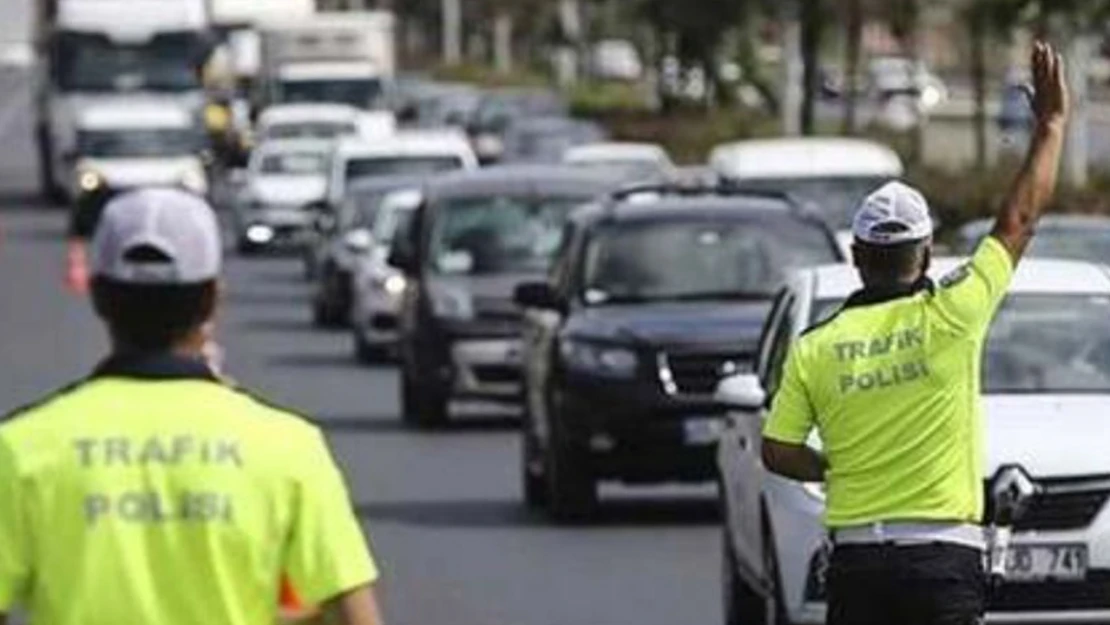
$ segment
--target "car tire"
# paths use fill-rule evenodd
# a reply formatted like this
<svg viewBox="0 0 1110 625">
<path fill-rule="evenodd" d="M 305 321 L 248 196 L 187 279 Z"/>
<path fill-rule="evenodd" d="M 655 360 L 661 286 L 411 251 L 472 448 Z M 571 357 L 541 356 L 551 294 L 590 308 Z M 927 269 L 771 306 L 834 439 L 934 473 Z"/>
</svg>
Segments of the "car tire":
<svg viewBox="0 0 1110 625">
<path fill-rule="evenodd" d="M 236 250 L 239 256 L 248 257 L 257 255 L 259 249 L 257 245 L 241 237 L 236 244 Z"/>
<path fill-rule="evenodd" d="M 400 375 L 402 420 L 405 424 L 420 428 L 431 428 L 445 425 L 448 420 L 448 398 L 443 392 L 418 383 L 412 379 L 405 367 Z"/>
<path fill-rule="evenodd" d="M 589 463 L 589 455 L 586 451 L 575 446 L 566 434 L 559 415 L 556 411 L 552 416 L 551 433 L 545 455 L 545 478 L 547 505 L 551 517 L 560 523 L 575 523 L 587 521 L 595 514 L 598 503 L 597 483 L 592 473 Z"/>
<path fill-rule="evenodd" d="M 353 334 L 354 353 L 357 361 L 362 364 L 369 365 L 377 365 L 388 361 L 389 354 L 387 348 L 377 345 L 371 344 L 362 338 L 356 330 Z"/>
<path fill-rule="evenodd" d="M 727 518 L 721 541 L 722 559 L 722 593 L 724 621 L 725 625 L 789 625 L 782 600 L 776 554 L 769 530 L 764 520 L 764 564 L 775 583 L 774 591 L 769 598 L 757 590 L 750 587 L 738 574 L 738 563 L 735 550 L 728 532 Z"/>
<path fill-rule="evenodd" d="M 41 126 L 36 129 L 35 135 L 38 159 L 40 191 L 43 199 L 52 204 L 62 203 L 65 199 L 65 194 L 58 183 L 54 169 L 53 156 L 53 148 L 50 142 L 49 130 Z"/>
<path fill-rule="evenodd" d="M 342 327 L 345 321 L 343 316 L 342 309 L 329 302 L 322 296 L 316 296 L 313 302 L 313 321 L 314 325 L 320 328 L 331 329 Z"/>
</svg>

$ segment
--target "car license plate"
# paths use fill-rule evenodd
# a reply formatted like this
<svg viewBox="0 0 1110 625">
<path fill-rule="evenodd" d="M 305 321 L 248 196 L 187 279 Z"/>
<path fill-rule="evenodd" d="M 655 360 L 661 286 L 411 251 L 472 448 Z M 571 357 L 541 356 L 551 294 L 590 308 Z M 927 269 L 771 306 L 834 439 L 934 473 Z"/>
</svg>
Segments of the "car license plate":
<svg viewBox="0 0 1110 625">
<path fill-rule="evenodd" d="M 692 418 L 684 421 L 684 440 L 687 445 L 706 445 L 716 443 L 720 438 L 723 428 L 723 423 L 720 418 L 711 417 L 707 418 Z"/>
<path fill-rule="evenodd" d="M 1083 580 L 1086 576 L 1088 565 L 1088 553 L 1087 546 L 1082 544 L 1051 544 L 1029 545 L 1018 544 L 1010 546 L 1007 562 L 1007 579 L 1013 581 L 1032 581 L 1050 579 L 1065 581 Z"/>
</svg>

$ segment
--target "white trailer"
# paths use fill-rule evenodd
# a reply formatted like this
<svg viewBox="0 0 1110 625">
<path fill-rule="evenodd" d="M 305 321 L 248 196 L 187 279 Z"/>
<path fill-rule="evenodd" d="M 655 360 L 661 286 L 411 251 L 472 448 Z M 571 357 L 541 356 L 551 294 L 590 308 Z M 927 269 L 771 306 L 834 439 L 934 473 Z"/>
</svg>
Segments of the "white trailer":
<svg viewBox="0 0 1110 625">
<path fill-rule="evenodd" d="M 261 98 L 262 104 L 321 102 L 349 104 L 364 109 L 380 108 L 386 105 L 386 96 L 396 70 L 394 27 L 394 15 L 384 11 L 319 13 L 309 20 L 271 25 L 263 32 Z"/>
</svg>

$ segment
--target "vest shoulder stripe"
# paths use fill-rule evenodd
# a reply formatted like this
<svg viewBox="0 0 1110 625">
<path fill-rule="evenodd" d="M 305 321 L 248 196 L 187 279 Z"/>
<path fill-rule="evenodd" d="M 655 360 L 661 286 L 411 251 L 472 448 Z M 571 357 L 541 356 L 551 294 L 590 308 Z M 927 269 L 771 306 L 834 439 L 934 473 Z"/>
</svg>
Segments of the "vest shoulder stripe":
<svg viewBox="0 0 1110 625">
<path fill-rule="evenodd" d="M 90 381 L 87 377 L 79 380 L 72 382 L 22 406 L 16 408 L 0 417 L 0 424 L 6 423 L 19 418 L 27 416 L 34 411 L 47 405 L 60 398 L 70 394 L 76 391 Z"/>
</svg>

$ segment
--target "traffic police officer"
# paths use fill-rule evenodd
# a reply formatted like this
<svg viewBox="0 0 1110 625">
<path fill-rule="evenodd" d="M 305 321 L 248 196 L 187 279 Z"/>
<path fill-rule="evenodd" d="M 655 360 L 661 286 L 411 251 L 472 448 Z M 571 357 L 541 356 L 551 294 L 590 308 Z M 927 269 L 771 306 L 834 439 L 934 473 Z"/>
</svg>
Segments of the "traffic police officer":
<svg viewBox="0 0 1110 625">
<path fill-rule="evenodd" d="M 1001 302 L 1038 219 L 1054 191 L 1069 103 L 1061 59 L 1048 44 L 1037 43 L 1032 56 L 1036 128 L 1027 159 L 1002 207 L 992 231 L 965 266 L 933 285 L 926 276 L 931 250 L 932 224 L 924 197 L 902 183 L 890 183 L 867 198 L 855 218 L 853 254 L 863 285 L 830 320 L 808 331 L 792 346 L 764 433 L 763 460 L 768 470 L 798 480 L 826 483 L 826 520 L 834 544 L 828 579 L 830 625 L 964 625 L 978 622 L 985 610 L 984 535 L 982 530 L 984 445 L 979 399 L 980 354 L 994 313 Z M 821 453 L 805 444 L 815 429 L 824 445 Z"/>
<path fill-rule="evenodd" d="M 112 200 L 90 246 L 93 302 L 110 335 L 112 352 L 89 377 L 9 416 L 0 428 L 0 618 L 21 604 L 35 622 L 47 625 L 198 624 L 275 623 L 280 582 L 285 574 L 304 601 L 318 606 L 335 622 L 374 625 L 380 622 L 371 586 L 378 575 L 339 473 L 320 430 L 302 418 L 223 383 L 204 361 L 205 331 L 217 308 L 221 247 L 216 217 L 205 201 L 174 189 L 136 191 Z"/>
</svg>

